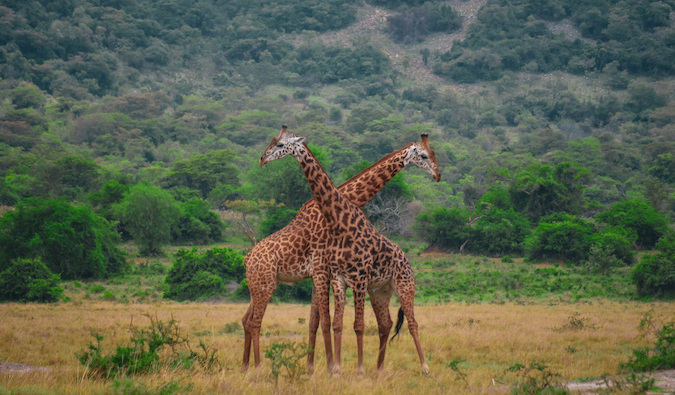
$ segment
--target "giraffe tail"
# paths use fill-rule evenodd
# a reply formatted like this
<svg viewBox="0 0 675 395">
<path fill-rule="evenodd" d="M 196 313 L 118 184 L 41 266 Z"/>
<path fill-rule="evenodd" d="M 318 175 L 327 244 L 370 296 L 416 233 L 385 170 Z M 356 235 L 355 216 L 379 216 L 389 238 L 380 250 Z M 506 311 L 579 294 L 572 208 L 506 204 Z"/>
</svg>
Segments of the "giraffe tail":
<svg viewBox="0 0 675 395">
<path fill-rule="evenodd" d="M 400 330 L 403 324 L 404 314 L 403 309 L 399 307 L 398 316 L 398 317 L 395 329 L 395 333 L 390 340 L 390 345 L 394 338 L 399 335 Z"/>
</svg>

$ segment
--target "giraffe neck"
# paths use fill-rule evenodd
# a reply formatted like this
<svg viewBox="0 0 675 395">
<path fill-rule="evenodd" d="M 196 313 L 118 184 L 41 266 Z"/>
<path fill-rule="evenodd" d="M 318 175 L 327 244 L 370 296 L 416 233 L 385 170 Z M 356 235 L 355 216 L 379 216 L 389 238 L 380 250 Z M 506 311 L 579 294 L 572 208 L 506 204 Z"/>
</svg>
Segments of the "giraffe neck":
<svg viewBox="0 0 675 395">
<path fill-rule="evenodd" d="M 409 150 L 410 144 L 408 146 L 393 152 L 387 155 L 380 160 L 346 182 L 339 187 L 340 192 L 349 200 L 357 206 L 362 207 L 366 204 L 397 174 L 409 163 Z"/>
<path fill-rule="evenodd" d="M 350 207 L 350 203 L 339 191 L 322 167 L 315 156 L 304 143 L 302 148 L 295 151 L 293 155 L 300 165 L 308 182 L 310 188 L 317 202 L 326 221 L 331 228 L 335 228 L 340 226 L 339 221 L 340 215 L 352 210 L 353 206 Z"/>
</svg>

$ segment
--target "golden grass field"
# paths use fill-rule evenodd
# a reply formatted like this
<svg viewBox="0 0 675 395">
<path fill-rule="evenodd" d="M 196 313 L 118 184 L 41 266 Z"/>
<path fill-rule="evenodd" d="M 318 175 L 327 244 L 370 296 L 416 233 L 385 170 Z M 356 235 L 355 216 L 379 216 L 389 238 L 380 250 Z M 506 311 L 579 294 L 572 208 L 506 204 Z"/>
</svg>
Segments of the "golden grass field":
<svg viewBox="0 0 675 395">
<path fill-rule="evenodd" d="M 608 373 L 614 375 L 619 373 L 619 363 L 628 359 L 633 348 L 652 344 L 655 339 L 641 337 L 637 326 L 646 311 L 652 310 L 656 317 L 671 320 L 675 312 L 674 304 L 597 301 L 587 303 L 552 305 L 548 303 L 516 304 L 452 304 L 417 306 L 416 311 L 421 340 L 432 373 L 428 377 L 421 374 L 413 343 L 405 325 L 401 336 L 388 348 L 384 371 L 378 373 L 375 368 L 378 343 L 373 313 L 367 308 L 365 347 L 366 376 L 356 376 L 356 341 L 352 329 L 353 309 L 347 308 L 343 346 L 343 376 L 331 377 L 327 374 L 322 339 L 317 338 L 316 374 L 292 385 L 283 377 L 276 389 L 271 380 L 271 362 L 265 358 L 261 370 L 250 369 L 246 375 L 240 373 L 244 333 L 219 334 L 226 324 L 240 321 L 247 304 L 213 304 L 160 302 L 152 304 L 125 304 L 97 301 L 50 305 L 0 304 L 0 357 L 3 362 L 14 362 L 49 368 L 46 372 L 16 373 L 0 373 L 0 393 L 13 389 L 17 393 L 64 393 L 71 394 L 112 393 L 111 380 L 83 377 L 84 369 L 74 355 L 89 345 L 91 330 L 105 336 L 106 354 L 130 338 L 130 323 L 140 328 L 150 324 L 145 314 L 156 315 L 161 321 L 177 320 L 182 329 L 193 336 L 208 333 L 200 338 L 215 345 L 222 366 L 221 370 L 171 370 L 166 367 L 155 373 L 131 377 L 152 389 L 171 381 L 194 384 L 190 393 L 232 393 L 253 394 L 276 393 L 440 393 L 506 393 L 518 378 L 512 373 L 503 373 L 515 361 L 526 364 L 533 360 L 544 361 L 566 381 Z M 263 350 L 273 342 L 284 340 L 302 341 L 307 335 L 307 324 L 299 322 L 309 317 L 309 305 L 269 305 L 263 324 L 261 346 Z M 577 311 L 588 328 L 581 330 L 561 329 Z M 464 360 L 459 369 L 467 375 L 465 382 L 448 365 L 454 359 Z M 392 318 L 398 309 L 391 307 Z"/>
</svg>

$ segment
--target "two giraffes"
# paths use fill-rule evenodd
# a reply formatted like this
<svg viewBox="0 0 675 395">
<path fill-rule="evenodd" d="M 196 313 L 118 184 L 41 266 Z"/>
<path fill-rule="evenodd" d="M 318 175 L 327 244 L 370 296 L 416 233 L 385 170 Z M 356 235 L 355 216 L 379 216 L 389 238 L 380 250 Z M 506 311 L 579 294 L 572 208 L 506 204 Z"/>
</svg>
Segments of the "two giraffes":
<svg viewBox="0 0 675 395">
<path fill-rule="evenodd" d="M 434 151 L 429 147 L 428 136 L 424 133 L 420 142 L 415 142 L 384 157 L 339 187 L 335 186 L 305 143 L 305 138 L 289 133 L 284 124 L 279 135 L 273 138 L 260 160 L 260 165 L 291 155 L 299 162 L 315 198 L 307 202 L 289 225 L 258 243 L 244 260 L 251 297 L 251 303 L 242 320 L 245 333 L 245 342 L 242 371 L 247 371 L 252 343 L 256 368 L 260 365 L 259 337 L 263 315 L 278 284 L 292 284 L 311 277 L 314 285 L 311 308 L 309 341 L 312 351 L 315 345 L 317 328 L 321 324 L 326 351 L 328 371 L 339 376 L 341 372 L 341 340 L 346 288 L 352 288 L 356 313 L 354 327 L 357 337 L 358 359 L 358 375 L 364 374 L 363 360 L 364 308 L 367 291 L 377 320 L 380 343 L 378 370 L 383 367 L 387 341 L 393 324 L 389 311 L 389 303 L 393 292 L 397 293 L 401 306 L 396 327 L 397 335 L 405 316 L 419 356 L 423 372 L 428 373 L 418 334 L 418 325 L 414 317 L 415 285 L 411 265 L 399 247 L 377 231 L 367 219 L 362 208 L 392 178 L 407 165 L 414 164 L 427 171 L 436 181 L 440 181 L 440 173 Z M 333 328 L 335 347 L 335 359 L 330 336 L 329 290 L 331 285 L 333 289 L 335 305 Z M 314 356 L 313 352 L 308 355 L 307 370 L 313 372 Z"/>
</svg>

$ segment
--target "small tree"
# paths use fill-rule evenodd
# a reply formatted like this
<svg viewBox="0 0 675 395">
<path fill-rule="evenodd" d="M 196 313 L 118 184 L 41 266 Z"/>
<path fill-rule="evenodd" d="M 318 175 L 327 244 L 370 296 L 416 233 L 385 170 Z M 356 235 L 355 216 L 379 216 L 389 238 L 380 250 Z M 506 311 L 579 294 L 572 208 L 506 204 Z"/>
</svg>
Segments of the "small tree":
<svg viewBox="0 0 675 395">
<path fill-rule="evenodd" d="M 161 246 L 168 243 L 170 239 L 171 226 L 177 220 L 181 213 L 180 206 L 167 191 L 153 185 L 143 183 L 139 183 L 128 192 L 120 203 L 112 206 L 112 210 L 115 217 L 123 222 L 133 238 L 134 242 L 138 245 L 140 254 L 154 256 L 162 254 Z"/>
<path fill-rule="evenodd" d="M 63 288 L 59 287 L 60 277 L 58 274 L 53 274 L 40 260 L 26 259 L 18 259 L 12 263 L 9 267 L 0 273 L 0 302 L 10 301 L 19 302 L 47 302 L 45 303 L 57 302 L 63 293 Z"/>
</svg>

